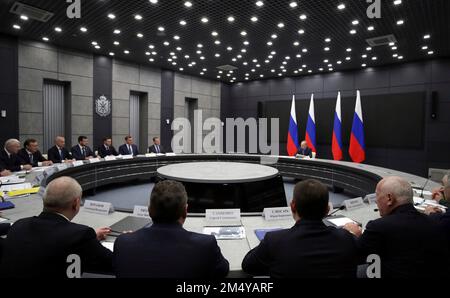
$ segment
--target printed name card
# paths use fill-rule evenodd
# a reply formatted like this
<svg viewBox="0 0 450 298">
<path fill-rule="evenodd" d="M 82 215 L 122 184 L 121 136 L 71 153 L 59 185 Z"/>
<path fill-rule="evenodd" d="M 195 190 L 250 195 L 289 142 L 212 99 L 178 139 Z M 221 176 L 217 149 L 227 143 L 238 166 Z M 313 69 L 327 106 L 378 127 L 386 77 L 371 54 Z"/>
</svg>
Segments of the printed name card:
<svg viewBox="0 0 450 298">
<path fill-rule="evenodd" d="M 133 216 L 137 217 L 146 218 L 150 218 L 147 206 L 141 206 L 135 205 L 137 206 L 134 206 Z"/>
<path fill-rule="evenodd" d="M 58 170 L 59 171 L 60 171 L 64 170 L 68 168 L 68 165 L 64 163 L 60 164 L 57 164 L 56 167 Z"/>
<path fill-rule="evenodd" d="M 265 220 L 269 221 L 278 220 L 288 219 L 292 219 L 292 213 L 290 207 L 278 207 L 276 208 L 264 208 L 263 214 L 265 219 Z"/>
<path fill-rule="evenodd" d="M 123 160 L 124 159 L 133 159 L 133 155 L 129 154 L 131 155 L 123 155 L 121 156 Z"/>
<path fill-rule="evenodd" d="M 88 212 L 93 213 L 105 215 L 108 215 L 110 212 L 112 208 L 111 203 L 106 202 L 102 202 L 90 200 L 85 200 L 84 206 L 84 210 Z"/>
<path fill-rule="evenodd" d="M 110 156 L 105 156 L 104 159 L 105 161 L 109 161 L 116 160 L 116 156 L 112 156 L 114 155 Z"/>
<path fill-rule="evenodd" d="M 219 222 L 236 221 L 240 221 L 241 218 L 240 209 L 206 209 L 205 214 L 206 212 L 205 217 L 206 221 L 211 222 L 216 222 L 221 223 Z"/>
<path fill-rule="evenodd" d="M 51 167 L 44 170 L 44 176 L 46 177 L 50 176 L 56 172 L 56 168 L 55 167 Z"/>
<path fill-rule="evenodd" d="M 376 204 L 376 194 L 374 193 L 372 194 L 368 194 L 366 197 L 367 200 L 370 205 Z"/>
<path fill-rule="evenodd" d="M 346 200 L 344 202 L 345 207 L 347 211 L 350 211 L 358 209 L 364 207 L 364 203 L 362 198 L 360 197 L 358 197 L 358 198 Z"/>
<path fill-rule="evenodd" d="M 75 161 L 71 164 L 75 167 L 82 166 L 84 164 L 82 160 L 76 160 L 78 161 Z"/>
<path fill-rule="evenodd" d="M 98 158 L 91 158 L 93 159 L 89 159 L 89 163 L 96 163 L 100 162 L 100 159 Z"/>
</svg>

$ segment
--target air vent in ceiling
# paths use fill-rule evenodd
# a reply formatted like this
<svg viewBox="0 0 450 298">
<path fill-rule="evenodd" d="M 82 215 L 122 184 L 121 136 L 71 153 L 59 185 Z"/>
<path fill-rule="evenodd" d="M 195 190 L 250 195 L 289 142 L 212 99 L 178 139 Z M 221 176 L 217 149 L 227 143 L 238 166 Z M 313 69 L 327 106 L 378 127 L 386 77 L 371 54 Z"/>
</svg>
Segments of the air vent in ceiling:
<svg viewBox="0 0 450 298">
<path fill-rule="evenodd" d="M 385 45 L 387 45 L 393 42 L 394 43 L 398 42 L 397 41 L 394 35 L 390 34 L 392 35 L 387 35 L 373 38 L 367 39 L 366 40 L 369 45 L 373 47 Z"/>
<path fill-rule="evenodd" d="M 43 22 L 47 22 L 54 14 L 48 11 L 44 10 L 25 4 L 19 2 L 15 2 L 12 6 L 10 10 L 10 12 L 18 15 L 24 15 L 31 19 L 37 20 Z"/>
<path fill-rule="evenodd" d="M 221 65 L 223 66 L 218 66 L 217 69 L 225 71 L 233 71 L 239 68 L 236 67 L 231 65 Z"/>
</svg>

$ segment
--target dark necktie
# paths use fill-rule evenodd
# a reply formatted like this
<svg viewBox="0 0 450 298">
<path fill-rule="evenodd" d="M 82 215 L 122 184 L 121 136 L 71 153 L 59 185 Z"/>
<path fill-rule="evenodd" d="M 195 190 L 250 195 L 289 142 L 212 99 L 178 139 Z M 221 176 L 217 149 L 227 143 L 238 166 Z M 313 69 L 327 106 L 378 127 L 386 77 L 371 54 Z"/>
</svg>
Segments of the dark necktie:
<svg viewBox="0 0 450 298">
<path fill-rule="evenodd" d="M 63 160 L 64 159 L 62 150 L 59 148 L 58 147 L 59 156 L 60 154 L 60 159 Z"/>
<path fill-rule="evenodd" d="M 160 153 L 159 147 L 160 146 L 156 145 L 156 152 L 159 153 Z"/>
<path fill-rule="evenodd" d="M 129 154 L 133 154 L 132 148 L 130 144 L 128 148 L 129 148 Z"/>
<path fill-rule="evenodd" d="M 86 157 L 86 151 L 84 146 L 82 149 L 83 158 L 84 157 Z"/>
<path fill-rule="evenodd" d="M 34 161 L 33 154 L 29 154 L 30 164 L 33 165 L 34 163 Z"/>
</svg>

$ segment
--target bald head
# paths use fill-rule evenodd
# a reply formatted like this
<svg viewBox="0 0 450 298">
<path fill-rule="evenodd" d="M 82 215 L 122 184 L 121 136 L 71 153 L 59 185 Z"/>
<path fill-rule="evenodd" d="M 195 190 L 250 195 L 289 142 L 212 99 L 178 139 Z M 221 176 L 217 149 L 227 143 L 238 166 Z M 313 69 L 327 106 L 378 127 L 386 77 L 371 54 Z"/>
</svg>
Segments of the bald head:
<svg viewBox="0 0 450 298">
<path fill-rule="evenodd" d="M 20 149 L 20 141 L 16 139 L 9 139 L 5 142 L 4 147 L 8 152 L 12 153 L 17 154 Z"/>
<path fill-rule="evenodd" d="M 304 149 L 307 147 L 307 142 L 306 141 L 302 141 L 300 145 L 301 148 Z"/>
<path fill-rule="evenodd" d="M 393 210 L 399 206 L 407 204 L 413 204 L 413 191 L 411 185 L 407 181 L 400 177 L 394 176 L 383 178 L 379 183 L 376 188 L 377 202 L 378 207 L 380 211 L 380 215 L 383 216 L 389 215 Z"/>
<path fill-rule="evenodd" d="M 44 210 L 48 212 L 57 212 L 63 214 L 71 220 L 78 213 L 81 201 L 82 193 L 82 189 L 78 182 L 74 179 L 69 177 L 61 177 L 51 181 L 47 186 L 44 195 L 43 200 L 44 206 Z"/>
<path fill-rule="evenodd" d="M 63 148 L 65 145 L 65 138 L 61 136 L 57 136 L 55 139 L 55 143 L 58 147 Z"/>
</svg>

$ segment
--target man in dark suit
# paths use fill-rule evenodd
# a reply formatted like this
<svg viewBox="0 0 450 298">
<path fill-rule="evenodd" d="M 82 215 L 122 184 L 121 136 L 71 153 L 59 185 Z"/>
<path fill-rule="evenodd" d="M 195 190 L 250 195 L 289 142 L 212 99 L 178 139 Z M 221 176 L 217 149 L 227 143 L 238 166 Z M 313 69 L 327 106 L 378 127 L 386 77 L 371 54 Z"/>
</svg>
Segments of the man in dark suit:
<svg viewBox="0 0 450 298">
<path fill-rule="evenodd" d="M 37 140 L 33 139 L 27 139 L 24 143 L 24 148 L 21 149 L 18 153 L 19 158 L 21 159 L 21 163 L 24 164 L 29 164 L 33 166 L 33 167 L 44 166 L 49 166 L 53 164 L 53 162 L 46 159 L 43 156 L 39 150 Z"/>
<path fill-rule="evenodd" d="M 41 277 L 52 278 L 63 278 L 68 277 L 67 272 L 77 272 L 69 268 L 75 262 L 68 257 L 78 256 L 81 267 L 79 273 L 85 272 L 108 273 L 112 272 L 112 252 L 105 248 L 99 241 L 104 238 L 111 231 L 107 228 L 103 228 L 96 231 L 87 226 L 70 222 L 79 212 L 82 193 L 82 189 L 75 179 L 67 177 L 60 177 L 50 182 L 47 186 L 43 197 L 44 209 L 41 215 L 22 219 L 14 223 L 9 232 L 4 246 L 3 255 L 0 265 L 0 277 L 24 278 Z"/>
<path fill-rule="evenodd" d="M 296 224 L 290 229 L 267 233 L 258 246 L 247 253 L 242 263 L 242 269 L 249 274 L 263 276 L 270 276 L 274 278 L 356 278 L 357 258 L 357 249 L 356 242 L 353 236 L 345 230 L 327 226 L 323 223 L 323 219 L 329 212 L 329 195 L 327 187 L 318 181 L 310 179 L 297 183 L 294 189 L 293 199 L 291 203 L 291 208 Z"/>
<path fill-rule="evenodd" d="M 20 142 L 16 139 L 8 139 L 5 143 L 3 150 L 0 150 L 0 163 L 3 168 L 9 171 L 12 171 L 31 170 L 32 166 L 29 164 L 22 164 L 21 160 L 18 155 L 17 155 L 20 149 Z"/>
<path fill-rule="evenodd" d="M 114 248 L 113 266 L 117 277 L 134 278 L 181 278 L 185 279 L 192 278 L 222 278 L 226 276 L 229 270 L 229 263 L 222 255 L 214 236 L 195 233 L 187 231 L 182 227 L 187 215 L 187 194 L 183 185 L 178 182 L 168 180 L 157 183 L 153 189 L 150 200 L 149 212 L 154 224 L 150 227 L 141 229 L 133 233 L 123 234 L 115 241 Z"/>
<path fill-rule="evenodd" d="M 161 146 L 159 137 L 154 137 L 153 140 L 153 145 L 149 147 L 149 153 L 166 153 L 163 147 Z"/>
<path fill-rule="evenodd" d="M 98 153 L 101 158 L 103 158 L 107 156 L 111 156 L 111 155 L 115 156 L 119 155 L 116 150 L 112 145 L 112 140 L 110 137 L 106 137 L 103 139 L 103 143 L 98 149 Z"/>
<path fill-rule="evenodd" d="M 3 251 L 4 241 L 5 241 L 1 236 L 7 235 L 9 230 L 11 226 L 9 223 L 0 223 L 0 259 L 1 261 Z"/>
<path fill-rule="evenodd" d="M 438 224 L 445 235 L 447 240 L 447 246 L 450 256 L 450 208 L 447 208 L 447 211 L 444 213 L 441 208 L 437 207 L 430 206 L 426 208 L 425 213 L 429 215 L 431 219 L 435 221 Z M 446 200 L 450 200 L 450 179 L 446 179 L 441 191 L 442 198 L 440 199 Z"/>
<path fill-rule="evenodd" d="M 306 141 L 302 141 L 300 147 L 299 146 L 297 154 L 303 156 L 307 156 L 311 158 L 312 158 L 312 150 L 307 146 L 307 142 Z"/>
<path fill-rule="evenodd" d="M 88 138 L 85 136 L 79 136 L 78 139 L 78 145 L 73 146 L 71 149 L 71 153 L 74 159 L 79 160 L 88 160 L 96 157 L 94 153 L 88 145 Z"/>
<path fill-rule="evenodd" d="M 376 188 L 377 204 L 381 218 L 368 223 L 363 234 L 360 227 L 353 224 L 346 224 L 346 228 L 358 237 L 358 249 L 362 257 L 374 254 L 379 256 L 381 265 L 380 278 L 428 278 L 448 276 L 448 256 L 445 237 L 435 222 L 427 216 L 418 212 L 413 206 L 413 191 L 410 184 L 401 177 L 387 177 L 380 181 Z"/>
<path fill-rule="evenodd" d="M 137 147 L 134 143 L 133 145 L 133 140 L 132 136 L 129 136 L 129 135 L 125 137 L 125 144 L 121 145 L 119 148 L 119 154 L 124 155 L 132 155 L 134 156 L 139 155 L 139 152 Z"/>
<path fill-rule="evenodd" d="M 56 163 L 71 162 L 73 159 L 71 153 L 65 147 L 65 138 L 61 136 L 57 136 L 55 139 L 55 145 L 49 149 L 47 153 L 48 155 L 48 160 L 53 161 L 51 162 Z"/>
</svg>

